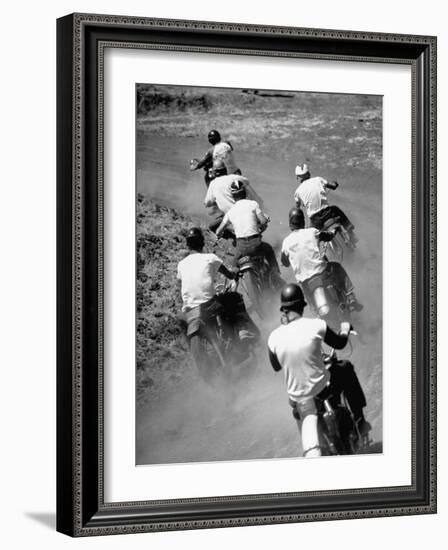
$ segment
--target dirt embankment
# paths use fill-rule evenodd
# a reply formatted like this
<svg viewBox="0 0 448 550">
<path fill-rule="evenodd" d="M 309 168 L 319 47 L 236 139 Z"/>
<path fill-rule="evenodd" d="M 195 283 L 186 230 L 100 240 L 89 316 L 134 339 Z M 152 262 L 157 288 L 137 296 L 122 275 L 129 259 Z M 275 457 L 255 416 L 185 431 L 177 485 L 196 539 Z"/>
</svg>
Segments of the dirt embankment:
<svg viewBox="0 0 448 550">
<path fill-rule="evenodd" d="M 136 239 L 137 281 L 136 287 L 137 321 L 136 349 L 137 355 L 137 396 L 140 403 L 159 397 L 165 392 L 173 388 L 180 382 L 197 376 L 190 357 L 181 314 L 182 303 L 179 284 L 176 277 L 177 271 L 177 264 L 188 252 L 185 246 L 185 236 L 188 229 L 193 226 L 203 227 L 207 250 L 215 250 L 221 257 L 225 257 L 227 252 L 223 244 L 216 244 L 202 221 L 181 214 L 171 208 L 161 206 L 139 194 L 137 198 L 137 235 Z"/>
</svg>

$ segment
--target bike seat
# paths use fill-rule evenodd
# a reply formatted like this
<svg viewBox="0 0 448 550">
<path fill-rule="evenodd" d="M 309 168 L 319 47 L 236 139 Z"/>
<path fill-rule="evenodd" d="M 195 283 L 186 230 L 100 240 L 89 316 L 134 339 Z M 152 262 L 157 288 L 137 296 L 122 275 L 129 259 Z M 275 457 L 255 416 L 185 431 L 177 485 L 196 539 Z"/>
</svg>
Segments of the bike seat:
<svg viewBox="0 0 448 550">
<path fill-rule="evenodd" d="M 248 269 L 254 264 L 259 263 L 263 263 L 265 259 L 261 256 L 244 256 L 238 260 L 238 264 L 240 267 L 240 271 L 243 271 Z"/>
<path fill-rule="evenodd" d="M 323 226 L 323 230 L 328 230 L 335 226 L 341 225 L 339 220 L 335 218 L 330 218 L 324 222 Z"/>
</svg>

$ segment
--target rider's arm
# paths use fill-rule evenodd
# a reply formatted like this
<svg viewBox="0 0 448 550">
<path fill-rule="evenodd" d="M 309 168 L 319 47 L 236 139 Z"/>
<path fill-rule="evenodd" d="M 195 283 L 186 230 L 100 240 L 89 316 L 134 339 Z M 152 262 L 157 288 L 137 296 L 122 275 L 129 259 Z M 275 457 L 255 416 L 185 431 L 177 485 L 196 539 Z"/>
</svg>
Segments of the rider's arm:
<svg viewBox="0 0 448 550">
<path fill-rule="evenodd" d="M 261 210 L 257 202 L 257 206 L 255 209 L 255 213 L 259 223 L 262 228 L 266 227 L 269 221 L 269 217 L 266 216 Z"/>
<path fill-rule="evenodd" d="M 213 192 L 213 188 L 212 184 L 210 184 L 207 191 L 204 201 L 204 205 L 207 207 L 210 207 L 214 205 L 216 201 L 215 202 L 215 197 Z"/>
<path fill-rule="evenodd" d="M 216 236 L 219 238 L 223 232 L 225 228 L 229 223 L 229 219 L 227 215 L 228 214 L 226 214 L 223 219 L 216 231 Z"/>
<path fill-rule="evenodd" d="M 294 198 L 296 205 L 298 208 L 302 206 L 302 202 L 299 195 L 299 186 L 296 190 L 294 194 Z"/>
<path fill-rule="evenodd" d="M 342 323 L 340 332 L 336 333 L 327 325 L 324 341 L 327 345 L 335 349 L 343 349 L 346 345 L 348 341 L 350 332 L 350 323 Z"/>
<path fill-rule="evenodd" d="M 337 181 L 330 181 L 332 182 L 327 182 L 325 183 L 325 187 L 331 190 L 335 190 L 337 189 L 339 185 Z"/>
<path fill-rule="evenodd" d="M 209 149 L 201 160 L 199 160 L 194 169 L 195 170 L 199 169 L 206 165 L 211 163 L 212 162 L 213 148 Z"/>
<path fill-rule="evenodd" d="M 290 267 L 290 261 L 288 256 L 283 250 L 281 253 L 281 261 L 282 265 L 286 267 Z"/>
<path fill-rule="evenodd" d="M 224 264 L 221 264 L 220 268 L 217 270 L 221 273 L 226 277 L 230 279 L 236 279 L 237 277 L 237 273 L 229 270 L 229 269 L 226 268 Z"/>
<path fill-rule="evenodd" d="M 280 371 L 282 367 L 281 366 L 275 353 L 268 349 L 269 353 L 269 359 L 272 366 L 275 371 Z"/>
</svg>

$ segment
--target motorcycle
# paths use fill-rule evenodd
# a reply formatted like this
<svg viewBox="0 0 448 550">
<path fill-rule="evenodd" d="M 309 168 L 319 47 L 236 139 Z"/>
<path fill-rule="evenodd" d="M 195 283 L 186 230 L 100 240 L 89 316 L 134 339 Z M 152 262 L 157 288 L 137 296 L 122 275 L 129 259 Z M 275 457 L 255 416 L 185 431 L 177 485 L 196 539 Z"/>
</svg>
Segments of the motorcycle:
<svg viewBox="0 0 448 550">
<path fill-rule="evenodd" d="M 262 242 L 258 248 L 257 253 L 244 256 L 238 259 L 239 280 L 247 309 L 251 315 L 254 311 L 260 319 L 265 318 L 270 310 L 268 302 L 275 296 L 277 292 L 285 283 L 281 277 L 279 271 L 273 268 L 272 264 L 268 260 L 269 254 L 274 255 L 270 246 Z M 260 227 L 261 234 L 265 231 L 270 220 L 267 217 L 267 222 Z M 221 238 L 235 238 L 233 233 L 229 230 L 224 230 L 229 232 L 227 237 L 223 233 Z"/>
<path fill-rule="evenodd" d="M 267 285 L 266 282 L 268 271 L 267 263 L 263 257 L 259 256 L 244 256 L 238 261 L 238 265 L 242 278 L 242 283 L 243 291 L 246 297 L 247 307 L 249 312 L 255 311 L 261 319 L 265 316 L 263 301 L 263 296 Z"/>
<path fill-rule="evenodd" d="M 234 367 L 244 368 L 254 361 L 254 348 L 259 336 L 259 331 L 247 314 L 242 296 L 233 288 L 229 286 L 218 287 L 216 296 L 208 302 L 186 312 L 187 334 L 190 344 L 190 350 L 200 374 L 206 382 L 211 382 L 219 374 L 230 377 Z"/>
<path fill-rule="evenodd" d="M 319 445 L 324 456 L 337 455 L 349 455 L 364 451 L 369 447 L 370 443 L 368 432 L 361 434 L 356 423 L 353 415 L 344 393 L 334 386 L 330 383 L 315 399 L 318 416 Z M 324 359 L 328 369 L 339 361 L 333 349 Z"/>
<path fill-rule="evenodd" d="M 247 308 L 250 313 L 255 312 L 261 320 L 266 318 L 271 311 L 270 302 L 277 297 L 278 290 L 286 283 L 281 278 L 279 273 L 275 273 L 271 266 L 264 256 L 245 256 L 239 259 L 238 263 L 239 271 L 241 275 L 241 283 L 246 300 Z"/>
</svg>

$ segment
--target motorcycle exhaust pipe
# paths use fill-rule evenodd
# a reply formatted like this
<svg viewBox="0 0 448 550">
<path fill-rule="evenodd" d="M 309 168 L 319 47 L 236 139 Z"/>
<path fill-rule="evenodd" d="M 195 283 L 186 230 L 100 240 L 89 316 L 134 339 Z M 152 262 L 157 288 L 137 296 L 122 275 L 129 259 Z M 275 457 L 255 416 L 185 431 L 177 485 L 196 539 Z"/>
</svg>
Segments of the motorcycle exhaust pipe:
<svg viewBox="0 0 448 550">
<path fill-rule="evenodd" d="M 330 307 L 327 300 L 325 292 L 323 287 L 318 287 L 313 291 L 313 296 L 314 302 L 318 315 L 322 318 L 328 315 L 330 311 Z"/>
</svg>

